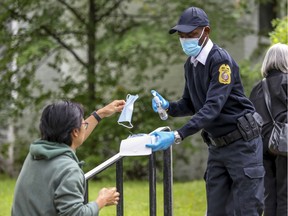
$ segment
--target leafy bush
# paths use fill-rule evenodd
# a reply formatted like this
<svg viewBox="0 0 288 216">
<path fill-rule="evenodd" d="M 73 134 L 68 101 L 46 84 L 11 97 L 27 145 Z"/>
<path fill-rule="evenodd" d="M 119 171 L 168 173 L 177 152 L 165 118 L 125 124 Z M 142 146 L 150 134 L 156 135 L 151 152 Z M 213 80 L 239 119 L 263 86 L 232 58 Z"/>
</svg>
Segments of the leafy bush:
<svg viewBox="0 0 288 216">
<path fill-rule="evenodd" d="M 272 21 L 272 26 L 276 29 L 269 34 L 271 43 L 273 44 L 280 43 L 288 44 L 288 16 L 285 17 L 279 20 L 279 18 Z"/>
</svg>

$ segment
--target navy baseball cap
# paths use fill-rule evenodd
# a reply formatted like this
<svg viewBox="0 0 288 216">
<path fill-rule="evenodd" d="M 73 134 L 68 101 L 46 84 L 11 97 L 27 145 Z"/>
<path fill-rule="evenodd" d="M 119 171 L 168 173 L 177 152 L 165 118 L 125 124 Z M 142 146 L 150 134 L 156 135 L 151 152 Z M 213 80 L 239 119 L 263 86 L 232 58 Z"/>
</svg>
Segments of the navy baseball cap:
<svg viewBox="0 0 288 216">
<path fill-rule="evenodd" d="M 191 32 L 195 29 L 200 26 L 209 26 L 209 21 L 207 15 L 202 9 L 195 7 L 191 7 L 187 9 L 181 14 L 181 15 L 178 21 L 177 25 L 170 29 L 169 32 L 171 34 L 175 33 L 177 31 L 187 33 Z"/>
</svg>

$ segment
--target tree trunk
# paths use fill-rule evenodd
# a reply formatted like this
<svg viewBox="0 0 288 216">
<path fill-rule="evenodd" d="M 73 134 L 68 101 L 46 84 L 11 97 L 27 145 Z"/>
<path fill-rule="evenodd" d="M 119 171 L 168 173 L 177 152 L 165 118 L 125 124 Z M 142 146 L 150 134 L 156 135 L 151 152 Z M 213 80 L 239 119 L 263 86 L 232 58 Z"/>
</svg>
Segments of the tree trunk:
<svg viewBox="0 0 288 216">
<path fill-rule="evenodd" d="M 0 155 L 0 170 L 3 170 L 4 172 L 5 173 L 12 177 L 15 177 L 16 174 L 14 166 L 14 153 L 15 141 L 14 126 L 10 124 L 7 130 L 7 144 L 8 142 L 7 156 L 3 155 Z"/>
<path fill-rule="evenodd" d="M 15 135 L 14 126 L 11 124 L 10 123 L 8 130 L 8 143 L 9 141 L 8 153 L 7 168 L 7 172 L 10 176 L 14 176 L 15 175 L 14 162 L 14 155 L 15 139 Z"/>
<path fill-rule="evenodd" d="M 91 101 L 95 101 L 96 95 L 96 79 L 97 77 L 95 73 L 96 63 L 95 51 L 96 49 L 96 34 L 95 36 L 96 30 L 96 19 L 95 21 L 96 5 L 94 1 L 95 0 L 89 0 L 89 11 L 87 28 L 87 32 L 88 48 L 87 47 L 88 55 L 87 74 L 88 92 L 89 100 Z"/>
</svg>

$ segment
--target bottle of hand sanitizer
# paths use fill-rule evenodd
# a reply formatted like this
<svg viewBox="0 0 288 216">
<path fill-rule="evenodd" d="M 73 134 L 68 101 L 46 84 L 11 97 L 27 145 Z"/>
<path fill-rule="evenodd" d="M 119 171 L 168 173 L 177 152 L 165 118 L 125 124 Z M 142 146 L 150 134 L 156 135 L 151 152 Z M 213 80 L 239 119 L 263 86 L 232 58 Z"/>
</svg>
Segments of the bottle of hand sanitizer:
<svg viewBox="0 0 288 216">
<path fill-rule="evenodd" d="M 159 98 L 156 94 L 156 92 L 151 93 L 153 94 L 155 102 L 156 102 L 157 110 L 158 113 L 162 121 L 163 120 L 167 120 L 168 116 L 167 112 L 162 108 L 160 99 Z"/>
</svg>

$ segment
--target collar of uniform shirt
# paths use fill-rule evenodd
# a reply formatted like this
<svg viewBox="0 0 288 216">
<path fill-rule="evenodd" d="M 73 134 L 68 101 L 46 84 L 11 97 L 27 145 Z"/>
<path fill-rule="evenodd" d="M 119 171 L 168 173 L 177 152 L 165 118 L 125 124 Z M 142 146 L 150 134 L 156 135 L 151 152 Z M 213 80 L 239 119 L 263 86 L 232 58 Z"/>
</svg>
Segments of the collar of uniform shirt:
<svg viewBox="0 0 288 216">
<path fill-rule="evenodd" d="M 191 57 L 190 61 L 194 66 L 195 67 L 196 67 L 198 62 L 203 63 L 201 64 L 205 65 L 208 55 L 211 50 L 213 46 L 213 44 L 211 40 L 209 39 L 207 43 L 203 48 L 200 53 L 196 58 L 192 57 Z"/>
</svg>

